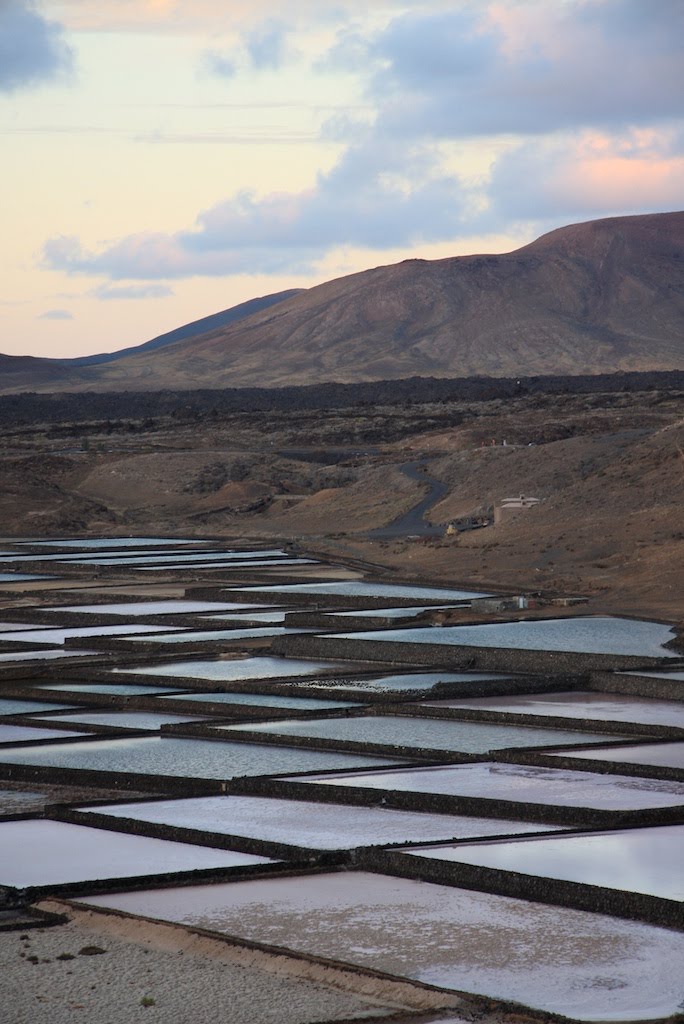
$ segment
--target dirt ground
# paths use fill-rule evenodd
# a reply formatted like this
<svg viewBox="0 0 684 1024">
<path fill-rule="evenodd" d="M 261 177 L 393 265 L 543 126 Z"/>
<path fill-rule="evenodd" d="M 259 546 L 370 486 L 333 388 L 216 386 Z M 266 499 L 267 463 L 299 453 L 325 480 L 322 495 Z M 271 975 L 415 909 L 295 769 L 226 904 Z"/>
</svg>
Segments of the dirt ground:
<svg viewBox="0 0 684 1024">
<path fill-rule="evenodd" d="M 0 434 L 0 532 L 7 536 L 134 533 L 281 540 L 337 558 L 359 558 L 394 577 L 588 596 L 592 610 L 628 613 L 683 623 L 684 533 L 684 395 L 669 390 L 600 395 L 538 395 L 503 401 L 383 407 L 269 415 L 233 414 L 198 422 L 171 418 L 141 424 L 108 423 L 15 427 Z M 435 526 L 435 537 L 375 539 L 368 532 L 388 524 L 423 499 L 427 487 L 402 473 L 402 465 L 421 459 L 430 478 L 447 484 L 447 493 L 426 515 Z M 539 497 L 538 505 L 481 528 L 446 535 L 447 524 L 473 516 L 489 522 L 505 497 Z"/>
</svg>

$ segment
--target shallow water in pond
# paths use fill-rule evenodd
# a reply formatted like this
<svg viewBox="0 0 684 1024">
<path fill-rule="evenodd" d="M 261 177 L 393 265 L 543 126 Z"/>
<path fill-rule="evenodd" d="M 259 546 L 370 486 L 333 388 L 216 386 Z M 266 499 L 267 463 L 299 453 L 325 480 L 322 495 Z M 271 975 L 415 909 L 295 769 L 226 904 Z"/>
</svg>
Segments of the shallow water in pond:
<svg viewBox="0 0 684 1024">
<path fill-rule="evenodd" d="M 75 710 L 74 705 L 52 703 L 35 700 L 1 698 L 0 701 L 0 715 L 10 715 L 27 714 L 37 712 L 43 712 L 67 710 Z"/>
<path fill-rule="evenodd" d="M 290 634 L 298 634 L 311 631 L 307 629 L 292 629 L 276 626 L 207 630 L 202 631 L 186 630 L 175 633 L 166 633 L 149 637 L 132 636 L 126 637 L 130 642 L 172 644 L 219 642 L 227 642 L 248 639 L 266 638 Z"/>
<path fill-rule="evenodd" d="M 52 578 L 50 575 L 41 574 L 43 575 L 19 573 L 0 573 L 0 582 L 4 583 L 19 582 L 44 580 Z"/>
<path fill-rule="evenodd" d="M 313 721 L 280 721 L 256 724 L 251 723 L 218 727 L 227 733 L 235 731 L 252 731 L 271 735 L 298 736 L 438 750 L 472 753 L 485 753 L 490 750 L 512 747 L 556 746 L 565 743 L 600 743 L 611 737 L 598 733 L 456 721 L 402 716 L 375 715 L 364 717 L 340 718 Z"/>
<path fill-rule="evenodd" d="M 48 650 L 42 649 L 33 651 L 24 651 L 12 653 L 0 653 L 0 663 L 5 662 L 18 662 L 39 660 L 42 661 L 49 661 L 87 656 L 92 655 L 100 654 L 101 652 L 85 649 L 53 650 Z"/>
<path fill-rule="evenodd" d="M 684 742 L 673 742 L 632 745 L 613 748 L 598 748 L 594 751 L 567 751 L 567 757 L 613 762 L 618 766 L 622 764 L 631 764 L 649 766 L 669 767 L 679 769 L 684 769 Z"/>
<path fill-rule="evenodd" d="M 314 689 L 328 688 L 332 685 L 337 685 L 347 690 L 355 690 L 361 693 L 387 693 L 420 690 L 430 691 L 443 683 L 468 682 L 476 683 L 481 681 L 507 679 L 513 677 L 498 673 L 440 672 L 432 672 L 389 675 L 374 679 L 339 679 L 324 681 L 306 682 L 301 685 Z"/>
<path fill-rule="evenodd" d="M 416 881 L 361 872 L 345 871 L 295 878 L 278 878 L 91 897 L 84 902 L 206 929 L 417 979 L 424 983 L 478 993 L 585 1020 L 647 1020 L 675 1013 L 681 1001 L 681 973 L 672 967 L 684 959 L 684 934 L 600 915 Z"/>
<path fill-rule="evenodd" d="M 97 549 L 156 546 L 196 545 L 206 542 L 195 539 L 181 538 L 122 537 L 105 538 L 57 539 L 52 540 L 46 539 L 26 541 L 21 543 L 37 547 L 51 547 L 84 549 L 93 548 Z"/>
<path fill-rule="evenodd" d="M 365 581 L 341 581 L 324 583 L 271 584 L 237 588 L 243 592 L 268 592 L 290 594 L 294 593 L 311 594 L 400 598 L 433 599 L 437 601 L 455 601 L 487 596 L 481 593 L 468 591 L 405 585 L 373 583 Z"/>
<path fill-rule="evenodd" d="M 177 826 L 215 833 L 244 836 L 319 850 L 351 849 L 355 847 L 398 843 L 426 842 L 433 838 L 463 838 L 536 832 L 555 827 L 498 819 L 409 812 L 382 808 L 369 808 L 257 797 L 218 796 L 192 799 L 91 807 L 92 811 L 118 817 Z"/>
<path fill-rule="evenodd" d="M 543 839 L 531 839 L 434 848 L 418 851 L 407 851 L 418 856 L 480 866 L 652 895 L 676 901 L 684 901 L 684 860 L 682 853 L 684 825 L 671 825 L 561 837 L 555 836 Z"/>
<path fill-rule="evenodd" d="M 103 772 L 136 773 L 214 779 L 229 779 L 235 777 L 370 766 L 391 765 L 392 761 L 384 758 L 261 744 L 239 743 L 170 737 L 131 737 L 122 739 L 87 741 L 71 744 L 29 747 L 1 751 L 0 762 L 93 770 Z"/>
<path fill-rule="evenodd" d="M 242 606 L 236 606 L 236 611 L 230 614 L 221 614 L 202 616 L 200 617 L 209 621 L 236 621 L 240 618 L 255 622 L 276 623 L 283 623 L 288 612 L 284 610 L 265 611 L 261 612 L 253 611 L 246 611 L 242 612 L 242 609 L 247 609 L 257 606 L 244 605 Z"/>
<path fill-rule="evenodd" d="M 177 599 L 179 600 L 168 600 L 65 606 L 55 606 L 44 610 L 56 613 L 69 613 L 130 616 L 183 615 L 203 612 L 224 611 L 232 610 L 239 611 L 263 607 L 263 605 L 245 604 L 230 602 L 198 601 Z"/>
<path fill-rule="evenodd" d="M 515 696 L 440 700 L 426 702 L 422 706 L 449 709 L 483 710 L 532 715 L 633 723 L 684 728 L 684 703 L 609 693 L 600 693 L 592 691 L 569 691 L 544 694 L 527 694 Z"/>
<path fill-rule="evenodd" d="M 340 611 L 328 613 L 332 615 L 344 618 L 348 617 L 359 618 L 373 617 L 390 619 L 395 618 L 409 618 L 414 617 L 427 611 L 440 611 L 449 608 L 458 607 L 458 605 L 442 606 L 424 605 L 409 607 L 356 610 Z"/>
<path fill-rule="evenodd" d="M 550 620 L 522 621 L 472 626 L 431 627 L 336 634 L 336 638 L 408 643 L 462 645 L 491 648 L 559 651 L 656 658 L 681 656 L 662 646 L 676 636 L 670 627 L 654 622 L 597 616 Z"/>
<path fill-rule="evenodd" d="M 168 725 L 189 722 L 206 721 L 206 717 L 179 714 L 136 711 L 99 711 L 75 710 L 71 713 L 60 715 L 58 719 L 48 719 L 85 725 L 96 725 L 107 727 L 159 731 L 163 725 Z"/>
<path fill-rule="evenodd" d="M 227 660 L 192 659 L 182 661 L 166 662 L 132 668 L 111 670 L 123 674 L 149 675 L 179 678 L 194 678 L 215 681 L 231 681 L 313 675 L 343 667 L 342 663 L 330 661 L 308 661 L 267 656 L 241 659 Z"/>
<path fill-rule="evenodd" d="M 82 692 L 87 695 L 88 693 L 101 694 L 109 694 L 119 696 L 125 696 L 148 695 L 153 696 L 161 694 L 177 694 L 183 691 L 167 687 L 162 687 L 131 684 L 103 683 L 82 683 L 78 681 L 67 682 L 34 684 L 36 689 L 56 691 Z"/>
<path fill-rule="evenodd" d="M 268 694 L 258 694 L 220 692 L 216 693 L 197 693 L 187 694 L 182 697 L 183 701 L 202 703 L 213 703 L 247 705 L 261 707 L 285 708 L 302 711 L 317 710 L 324 710 L 360 706 L 357 702 L 328 700 L 321 698 L 313 698 Z M 174 699 L 169 695 L 162 695 L 159 700 Z M 227 708 L 226 713 L 231 709 Z"/>
<path fill-rule="evenodd" d="M 43 727 L 38 727 L 0 723 L 0 744 L 31 741 L 35 741 L 59 739 L 64 739 L 66 734 L 62 731 Z M 85 735 L 85 734 L 74 732 L 68 732 L 69 736 Z"/>
<path fill-rule="evenodd" d="M 75 638 L 92 638 L 100 636 L 116 636 L 143 632 L 152 634 L 165 631 L 169 627 L 147 625 L 135 623 L 117 625 L 49 628 L 8 633 L 2 633 L 2 641 L 47 644 L 63 644 L 66 639 Z"/>
<path fill-rule="evenodd" d="M 448 767 L 399 769 L 356 774 L 347 772 L 331 777 L 317 776 L 298 780 L 312 785 L 321 784 L 356 788 L 502 800 L 573 807 L 588 807 L 606 810 L 628 810 L 662 807 L 684 806 L 684 783 L 578 771 L 498 763 L 480 763 Z"/>
<path fill-rule="evenodd" d="M 230 550 L 215 551 L 159 553 L 135 555 L 78 558 L 69 556 L 68 560 L 70 564 L 98 565 L 105 566 L 110 565 L 127 567 L 149 565 L 153 563 L 189 565 L 200 562 L 225 562 L 250 565 L 258 558 L 263 561 L 267 558 L 279 561 L 285 557 L 285 552 L 277 549 L 258 552 L 238 552 Z"/>
<path fill-rule="evenodd" d="M 112 832 L 58 821 L 37 820 L 0 823 L 0 843 L 4 849 L 0 870 L 0 884 L 21 888 L 111 878 L 132 877 L 182 871 L 272 863 L 267 858 L 158 839 Z"/>
</svg>

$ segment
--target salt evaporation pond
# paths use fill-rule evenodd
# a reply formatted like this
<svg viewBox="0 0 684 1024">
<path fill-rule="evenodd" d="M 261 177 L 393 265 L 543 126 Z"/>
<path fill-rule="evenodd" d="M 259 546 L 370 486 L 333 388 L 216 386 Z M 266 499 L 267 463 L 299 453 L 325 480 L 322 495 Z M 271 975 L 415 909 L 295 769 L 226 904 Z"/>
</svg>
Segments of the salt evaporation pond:
<svg viewBox="0 0 684 1024">
<path fill-rule="evenodd" d="M 338 595 L 353 597 L 368 597 L 411 598 L 441 601 L 457 601 L 490 596 L 479 592 L 427 587 L 374 583 L 363 581 L 339 581 L 324 583 L 271 584 L 234 588 L 246 593 L 255 592 L 271 592 L 275 594 Z"/>
<path fill-rule="evenodd" d="M 33 651 L 24 651 L 12 653 L 0 653 L 0 663 L 4 662 L 43 661 L 51 661 L 69 658 L 75 658 L 98 654 L 102 652 L 85 649 L 55 650 L 48 650 L 42 649 Z"/>
<path fill-rule="evenodd" d="M 405 851 L 411 855 L 491 868 L 645 894 L 675 901 L 684 901 L 684 860 L 682 853 L 684 825 L 664 826 L 544 838 L 468 844 Z"/>
<path fill-rule="evenodd" d="M 106 566 L 111 565 L 124 567 L 149 565 L 153 562 L 157 564 L 170 564 L 191 565 L 198 562 L 204 562 L 208 563 L 228 560 L 231 563 L 245 563 L 248 567 L 257 559 L 269 558 L 273 560 L 285 559 L 285 552 L 278 550 L 272 550 L 260 552 L 238 552 L 227 550 L 216 552 L 207 550 L 199 552 L 168 552 L 149 555 L 141 555 L 105 557 L 95 557 L 91 556 L 81 559 L 73 557 L 66 559 L 70 564 L 77 564 Z"/>
<path fill-rule="evenodd" d="M 0 582 L 3 583 L 34 581 L 44 580 L 52 578 L 50 575 L 41 575 L 9 572 L 7 573 L 0 573 Z M 10 561 L 19 560 L 23 561 L 26 560 L 22 558 L 20 559 L 3 559 L 3 561 Z"/>
<path fill-rule="evenodd" d="M 389 715 L 298 721 L 279 721 L 268 723 L 228 725 L 216 727 L 227 733 L 245 731 L 287 737 L 293 736 L 401 747 L 406 747 L 469 753 L 485 753 L 491 750 L 513 747 L 555 746 L 565 743 L 599 743 L 616 737 L 597 733 L 570 731 L 523 726 L 515 726 Z"/>
<path fill-rule="evenodd" d="M 334 776 L 312 776 L 288 781 L 376 790 L 512 801 L 553 806 L 586 807 L 610 811 L 636 810 L 684 805 L 684 783 L 532 766 L 498 763 L 478 763 L 445 767 L 421 767 L 362 773 L 340 773 Z"/>
<path fill-rule="evenodd" d="M 656 658 L 677 658 L 682 656 L 662 646 L 676 636 L 670 627 L 654 622 L 596 616 L 546 620 L 532 620 L 471 626 L 439 626 L 338 634 L 325 637 L 332 639 L 371 640 L 375 642 L 386 642 L 468 646 L 489 648 L 555 651 Z"/>
<path fill-rule="evenodd" d="M 614 762 L 616 766 L 629 764 L 680 769 L 684 769 L 684 742 L 638 744 L 627 746 L 597 748 L 593 751 L 566 751 L 564 755 L 559 752 L 551 756 L 565 756 L 576 758 Z"/>
<path fill-rule="evenodd" d="M 221 682 L 314 675 L 346 667 L 343 663 L 331 661 L 311 661 L 265 656 L 250 658 L 227 660 L 193 659 L 181 661 L 167 662 L 124 669 L 112 669 L 113 673 L 160 676 L 178 678 L 193 678 Z"/>
<path fill-rule="evenodd" d="M 0 716 L 26 714 L 37 712 L 62 711 L 75 710 L 74 705 L 62 704 L 29 700 L 2 698 L 0 701 Z"/>
<path fill-rule="evenodd" d="M 371 679 L 335 679 L 324 681 L 304 682 L 302 685 L 310 689 L 327 689 L 332 686 L 339 686 L 347 690 L 355 690 L 361 693 L 388 693 L 419 690 L 431 691 L 443 683 L 468 682 L 476 683 L 482 681 L 501 680 L 514 678 L 505 674 L 477 672 L 438 672 L 429 672 L 389 675 Z"/>
<path fill-rule="evenodd" d="M 168 713 L 163 713 L 136 711 L 97 711 L 75 710 L 71 713 L 62 715 L 57 718 L 50 718 L 45 720 L 106 727 L 159 731 L 163 725 L 167 725 L 201 721 L 207 721 L 206 717 Z"/>
<path fill-rule="evenodd" d="M 145 625 L 138 623 L 128 623 L 130 624 L 98 626 L 53 628 L 7 633 L 2 634 L 2 641 L 45 644 L 64 644 L 66 639 L 77 638 L 91 638 L 101 636 L 116 636 L 143 632 L 151 634 L 168 630 L 168 626 L 159 626 Z"/>
<path fill-rule="evenodd" d="M 197 631 L 185 630 L 175 633 L 166 633 L 152 637 L 132 635 L 126 638 L 131 642 L 171 644 L 219 642 L 264 638 L 311 631 L 307 629 L 292 629 L 276 626 L 267 626 L 265 627 L 221 629 Z"/>
<path fill-rule="evenodd" d="M 331 710 L 335 709 L 362 706 L 357 702 L 327 700 L 327 699 L 268 694 L 256 694 L 240 692 L 221 692 L 199 693 L 192 692 L 183 696 L 181 700 L 196 703 L 219 703 L 228 705 L 233 704 L 267 708 L 283 708 L 303 711 L 318 710 Z M 174 699 L 173 695 L 160 695 L 161 700 Z M 230 712 L 230 708 L 226 708 L 226 713 Z"/>
<path fill-rule="evenodd" d="M 52 729 L 29 726 L 6 724 L 8 723 L 0 723 L 0 744 L 37 741 L 44 740 L 64 739 L 65 735 L 63 731 Z M 87 734 L 69 731 L 68 736 L 78 736 Z"/>
<path fill-rule="evenodd" d="M 40 540 L 21 541 L 21 544 L 38 547 L 55 547 L 67 549 L 85 549 L 92 548 L 99 549 L 135 547 L 189 545 L 196 545 L 207 543 L 196 539 L 182 538 L 119 537 L 110 538 L 95 538 Z"/>
<path fill-rule="evenodd" d="M 245 610 L 256 606 L 250 605 L 236 605 L 236 611 L 231 614 L 221 614 L 202 616 L 200 617 L 209 621 L 235 621 L 238 617 L 246 620 L 269 623 L 283 623 L 288 610 L 282 610 L 258 612 L 253 612 Z"/>
<path fill-rule="evenodd" d="M 274 863 L 267 858 L 158 839 L 125 834 L 57 821 L 32 820 L 0 823 L 0 843 L 4 853 L 0 865 L 0 884 L 20 888 L 188 871 Z"/>
<path fill-rule="evenodd" d="M 647 671 L 627 672 L 621 674 L 637 676 L 644 676 L 650 678 L 654 678 L 681 681 L 684 681 L 684 671 L 663 671 L 661 672 Z"/>
<path fill-rule="evenodd" d="M 284 566 L 288 567 L 315 564 L 313 560 L 302 558 L 286 558 L 272 558 L 265 560 L 217 561 L 197 563 L 193 564 L 192 569 L 231 569 L 243 571 L 254 568 L 265 567 L 269 569 L 274 568 L 280 569 Z M 181 569 L 185 566 L 178 564 L 163 564 L 159 563 L 154 565 L 140 565 L 135 567 L 137 571 L 168 571 Z"/>
<path fill-rule="evenodd" d="M 8 749 L 0 752 L 0 762 L 59 768 L 80 769 L 110 773 L 129 773 L 222 780 L 235 777 L 372 766 L 391 765 L 397 763 L 387 759 L 360 755 L 261 744 L 220 742 L 207 740 L 152 736 L 101 740 Z"/>
<path fill-rule="evenodd" d="M 34 623 L 12 622 L 0 622 L 0 634 L 2 633 L 23 630 L 39 629 L 42 628 L 39 624 Z M 3 640 L 2 636 L 0 636 L 0 640 Z"/>
<path fill-rule="evenodd" d="M 130 684 L 102 683 L 84 683 L 77 681 L 71 682 L 31 684 L 32 688 L 42 690 L 76 692 L 113 695 L 118 696 L 135 696 L 140 695 L 149 696 L 180 694 L 185 691 L 168 687 L 164 687 Z"/>
<path fill-rule="evenodd" d="M 76 613 L 104 615 L 140 616 L 175 615 L 184 615 L 205 612 L 242 611 L 254 608 L 263 608 L 263 605 L 244 603 L 185 600 L 181 599 L 175 600 L 166 600 L 66 606 L 55 606 L 45 609 L 49 612 L 60 613 Z"/>
<path fill-rule="evenodd" d="M 681 963 L 684 956 L 684 934 L 636 922 L 429 883 L 362 872 L 338 872 L 283 879 L 277 878 L 89 897 L 81 902 L 208 930 L 415 979 L 420 982 L 519 1003 L 582 1020 L 646 1020 L 673 1015 L 681 1006 Z"/>
<path fill-rule="evenodd" d="M 645 725 L 665 726 L 684 728 L 684 703 L 680 702 L 589 691 L 569 691 L 540 694 L 536 693 L 513 696 L 439 700 L 426 702 L 420 706 L 437 708 L 477 710 L 601 721 L 624 722 Z"/>
<path fill-rule="evenodd" d="M 263 797 L 218 796 L 202 798 L 96 806 L 87 809 L 95 813 L 221 834 L 235 835 L 319 850 L 338 850 L 369 846 L 437 840 L 538 832 L 544 829 L 555 831 L 555 827 L 500 819 L 420 813 L 379 808 L 356 807 L 295 800 L 283 800 Z"/>
<path fill-rule="evenodd" d="M 459 606 L 457 605 L 437 606 L 431 605 L 419 605 L 421 606 L 403 607 L 393 607 L 389 608 L 341 611 L 331 612 L 326 614 L 342 617 L 364 618 L 368 617 L 391 618 L 405 618 L 414 617 L 427 611 L 442 611 Z"/>
</svg>

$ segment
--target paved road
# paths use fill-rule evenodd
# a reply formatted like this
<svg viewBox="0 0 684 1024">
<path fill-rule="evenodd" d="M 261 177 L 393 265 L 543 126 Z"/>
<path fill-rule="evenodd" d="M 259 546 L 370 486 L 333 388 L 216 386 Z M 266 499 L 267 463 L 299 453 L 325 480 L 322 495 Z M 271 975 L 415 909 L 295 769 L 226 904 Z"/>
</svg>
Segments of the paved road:
<svg viewBox="0 0 684 1024">
<path fill-rule="evenodd" d="M 428 490 L 421 501 L 388 525 L 369 532 L 368 537 L 376 539 L 406 536 L 441 536 L 444 532 L 444 528 L 430 524 L 424 518 L 425 514 L 447 494 L 449 488 L 447 484 L 428 475 L 426 470 L 427 460 L 418 460 L 400 466 L 401 471 L 410 479 L 428 486 Z"/>
</svg>

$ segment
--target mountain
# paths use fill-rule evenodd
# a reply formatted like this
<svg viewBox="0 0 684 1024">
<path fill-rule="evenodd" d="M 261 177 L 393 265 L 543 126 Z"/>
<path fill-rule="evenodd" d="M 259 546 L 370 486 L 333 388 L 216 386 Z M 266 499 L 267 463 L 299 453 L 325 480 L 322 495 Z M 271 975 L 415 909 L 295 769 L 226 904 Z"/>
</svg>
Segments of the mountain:
<svg viewBox="0 0 684 1024">
<path fill-rule="evenodd" d="M 436 261 L 412 260 L 341 278 L 299 293 L 230 324 L 150 351 L 148 346 L 108 363 L 65 369 L 63 390 L 108 390 L 291 385 L 331 381 L 350 382 L 418 376 L 451 377 L 602 373 L 618 370 L 684 369 L 684 212 L 604 219 L 560 228 L 511 253 L 450 258 Z M 55 387 L 54 379 L 40 389 Z"/>
</svg>

